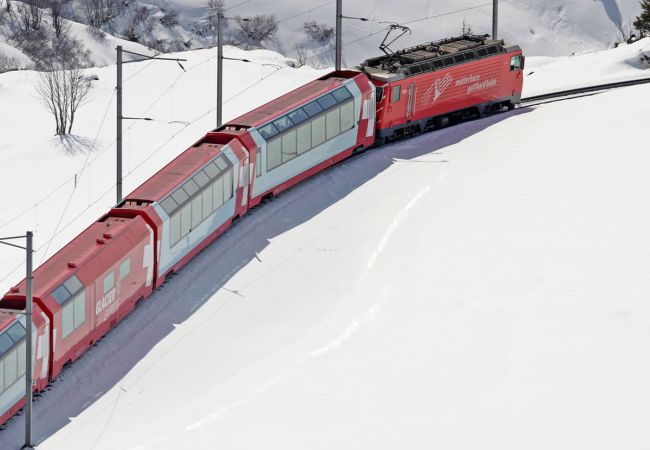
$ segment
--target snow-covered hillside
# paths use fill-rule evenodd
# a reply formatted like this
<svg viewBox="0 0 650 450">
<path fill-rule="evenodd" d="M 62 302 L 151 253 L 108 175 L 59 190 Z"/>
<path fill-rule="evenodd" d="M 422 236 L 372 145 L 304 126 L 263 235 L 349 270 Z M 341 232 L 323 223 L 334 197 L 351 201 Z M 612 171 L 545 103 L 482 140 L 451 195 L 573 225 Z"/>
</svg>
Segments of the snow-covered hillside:
<svg viewBox="0 0 650 450">
<path fill-rule="evenodd" d="M 608 48 L 621 41 L 633 31 L 632 22 L 640 13 L 639 0 L 529 0 L 523 3 L 501 0 L 499 22 L 499 35 L 509 41 L 519 43 L 528 55 L 564 55 Z M 399 23 L 411 27 L 412 33 L 402 38 L 391 47 L 397 49 L 429 41 L 460 34 L 465 22 L 477 34 L 491 34 L 492 2 L 476 0 L 445 0 L 434 2 L 422 0 L 412 0 L 407 3 L 382 0 L 364 0 L 344 3 L 344 15 L 367 18 L 366 22 L 344 19 L 343 33 L 345 46 L 344 63 L 351 67 L 370 57 L 378 55 L 378 46 L 389 23 Z M 125 37 L 129 35 L 129 24 L 138 8 L 144 6 L 147 14 L 137 29 L 137 39 L 152 46 L 172 49 L 199 48 L 214 45 L 214 38 L 205 29 L 209 14 L 207 0 L 136 0 L 105 27 L 110 34 Z M 271 3 L 258 0 L 225 0 L 226 15 L 230 17 L 274 14 L 279 21 L 279 27 L 274 39 L 266 42 L 267 47 L 292 57 L 297 57 L 297 48 L 306 49 L 307 60 L 311 65 L 324 66 L 333 65 L 333 52 L 327 50 L 327 45 L 316 45 L 308 39 L 303 29 L 304 22 L 313 21 L 333 26 L 335 21 L 335 1 L 307 0 L 285 0 Z M 108 40 L 94 38 L 89 35 L 85 25 L 73 24 L 72 35 L 87 46 L 96 65 L 104 65 L 114 61 L 114 43 L 109 34 Z M 68 16 L 87 24 L 83 0 L 71 0 L 67 4 Z M 0 51 L 7 55 L 12 52 L 2 50 L 7 44 L 0 24 Z M 172 25 L 167 24 L 169 15 L 173 16 Z M 229 22 L 232 27 L 237 27 L 234 21 Z M 46 12 L 45 21 L 50 20 Z"/>
<path fill-rule="evenodd" d="M 650 86 L 639 86 L 489 117 L 367 152 L 322 173 L 254 211 L 200 255 L 67 371 L 35 405 L 34 429 L 41 450 L 275 449 L 446 448 L 456 449 L 645 448 L 650 366 L 644 357 L 650 349 L 649 258 L 648 153 L 641 140 L 650 111 Z M 97 69 L 92 102 L 83 109 L 74 138 L 62 143 L 52 139 L 48 116 L 39 108 L 31 90 L 33 72 L 0 74 L 2 235 L 14 235 L 35 228 L 39 263 L 112 204 L 114 67 Z M 155 117 L 155 122 L 133 122 L 125 133 L 127 192 L 211 127 L 214 120 L 214 50 L 184 53 L 186 74 L 175 63 L 153 62 L 130 65 L 125 77 L 125 115 Z M 309 68 L 288 69 L 282 56 L 268 51 L 244 52 L 228 48 L 227 56 L 251 59 L 255 64 L 226 61 L 226 120 L 323 73 Z M 541 92 L 582 82 L 648 75 L 634 60 L 650 50 L 650 39 L 614 50 L 558 59 L 529 59 L 525 92 Z M 19 250 L 1 249 L 2 291 L 22 278 Z M 23 437 L 20 416 L 0 432 L 0 448 L 19 448 Z"/>
</svg>

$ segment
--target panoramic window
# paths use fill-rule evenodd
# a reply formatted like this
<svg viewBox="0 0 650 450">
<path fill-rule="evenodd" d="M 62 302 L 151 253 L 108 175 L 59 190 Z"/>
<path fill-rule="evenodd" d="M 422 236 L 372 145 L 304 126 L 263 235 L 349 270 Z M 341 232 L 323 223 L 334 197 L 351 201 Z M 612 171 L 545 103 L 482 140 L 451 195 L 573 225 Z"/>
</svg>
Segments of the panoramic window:
<svg viewBox="0 0 650 450">
<path fill-rule="evenodd" d="M 167 197 L 160 202 L 161 206 L 169 216 L 169 236 L 170 246 L 174 246 L 214 213 L 222 205 L 233 197 L 233 171 L 232 164 L 224 155 L 220 154 L 194 174 L 191 178 L 187 180 Z M 277 134 L 277 130 L 271 123 L 271 132 Z"/>
<path fill-rule="evenodd" d="M 266 171 L 270 171 L 349 130 L 355 127 L 354 100 L 353 96 L 346 87 L 341 87 L 273 121 L 274 129 L 283 130 L 278 134 L 267 140 Z M 257 165 L 257 177 L 262 175 L 262 167 Z M 266 125 L 258 129 L 264 129 Z"/>
</svg>

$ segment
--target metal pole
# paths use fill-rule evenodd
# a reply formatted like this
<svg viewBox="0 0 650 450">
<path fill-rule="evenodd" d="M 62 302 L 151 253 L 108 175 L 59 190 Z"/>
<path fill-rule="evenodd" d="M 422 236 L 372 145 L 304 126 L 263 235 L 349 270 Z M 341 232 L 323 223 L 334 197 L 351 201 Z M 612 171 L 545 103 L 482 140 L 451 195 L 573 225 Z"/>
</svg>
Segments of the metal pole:
<svg viewBox="0 0 650 450">
<path fill-rule="evenodd" d="M 341 71 L 342 51 L 342 0 L 337 0 L 336 11 L 336 45 L 335 68 L 337 71 Z"/>
<path fill-rule="evenodd" d="M 492 34 L 492 39 L 497 39 L 497 35 L 498 15 L 498 1 L 500 0 L 493 0 L 493 13 Z"/>
<path fill-rule="evenodd" d="M 117 156 L 116 179 L 116 196 L 117 198 L 116 205 L 119 205 L 122 201 L 122 121 L 123 117 L 122 112 L 122 46 L 117 46 L 117 95 L 117 125 L 116 150 Z"/>
<path fill-rule="evenodd" d="M 33 235 L 31 231 L 27 231 L 26 236 L 26 331 L 26 379 L 25 383 L 26 391 L 26 403 L 25 408 L 26 412 L 25 423 L 25 443 L 22 449 L 33 449 L 32 438 L 32 394 L 33 376 L 32 359 L 33 351 L 32 334 L 33 330 L 32 313 L 33 294 L 32 293 L 32 255 L 33 243 L 32 241 Z"/>
<path fill-rule="evenodd" d="M 222 123 L 222 108 L 223 104 L 222 91 L 223 85 L 222 81 L 223 69 L 223 24 L 224 18 L 223 14 L 220 10 L 217 15 L 218 41 L 217 71 L 217 128 L 221 127 Z"/>
</svg>

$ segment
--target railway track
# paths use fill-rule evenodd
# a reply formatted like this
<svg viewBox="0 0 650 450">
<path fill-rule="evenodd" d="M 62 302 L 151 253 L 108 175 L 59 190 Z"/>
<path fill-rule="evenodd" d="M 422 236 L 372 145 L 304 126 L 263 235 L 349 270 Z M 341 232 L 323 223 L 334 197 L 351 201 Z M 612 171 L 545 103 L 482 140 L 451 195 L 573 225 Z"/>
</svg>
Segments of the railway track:
<svg viewBox="0 0 650 450">
<path fill-rule="evenodd" d="M 522 98 L 518 107 L 525 107 L 540 104 L 592 95 L 612 89 L 644 84 L 650 83 L 650 78 L 642 78 L 640 79 L 623 81 L 572 89 L 534 96 Z"/>
</svg>

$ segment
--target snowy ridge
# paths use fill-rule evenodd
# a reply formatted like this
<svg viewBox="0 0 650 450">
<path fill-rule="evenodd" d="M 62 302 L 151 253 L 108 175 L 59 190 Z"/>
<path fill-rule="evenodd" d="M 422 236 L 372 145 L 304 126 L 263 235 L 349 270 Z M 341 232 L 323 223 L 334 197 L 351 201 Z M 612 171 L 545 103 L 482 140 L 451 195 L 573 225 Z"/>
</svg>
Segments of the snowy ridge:
<svg viewBox="0 0 650 450">
<path fill-rule="evenodd" d="M 609 48 L 616 42 L 623 42 L 633 29 L 632 23 L 640 11 L 639 0 L 530 0 L 526 2 L 504 1 L 500 2 L 499 35 L 508 41 L 519 43 L 527 54 L 556 56 Z M 367 22 L 344 20 L 344 64 L 351 67 L 370 57 L 380 54 L 378 47 L 383 38 L 388 23 L 400 23 L 410 27 L 413 31 L 395 43 L 394 48 L 402 48 L 442 38 L 460 34 L 465 20 L 475 34 L 491 34 L 491 3 L 474 0 L 429 2 L 424 0 L 411 0 L 406 8 L 399 2 L 374 0 L 344 3 L 344 15 L 368 18 Z M 286 0 L 272 5 L 259 0 L 239 1 L 225 1 L 226 15 L 246 17 L 259 14 L 274 15 L 279 19 L 279 28 L 274 38 L 264 44 L 271 49 L 291 57 L 298 57 L 297 47 L 304 47 L 309 65 L 322 67 L 333 65 L 333 52 L 328 50 L 328 44 L 316 45 L 308 40 L 302 25 L 310 20 L 334 26 L 335 2 Z M 138 28 L 140 42 L 165 46 L 170 51 L 201 48 L 214 45 L 214 37 L 202 31 L 208 19 L 207 0 L 167 0 L 159 2 L 137 0 L 129 3 L 128 12 L 143 6 L 150 11 L 145 24 Z M 73 36 L 86 45 L 96 65 L 106 65 L 114 61 L 114 38 L 109 34 L 106 41 L 95 39 L 88 35 L 82 0 L 73 0 L 68 7 L 77 23 L 73 23 Z M 124 37 L 130 14 L 125 12 L 109 24 L 109 33 Z M 163 26 L 164 17 L 173 12 L 177 13 L 177 25 Z M 118 40 L 126 46 L 135 44 Z"/>
</svg>

